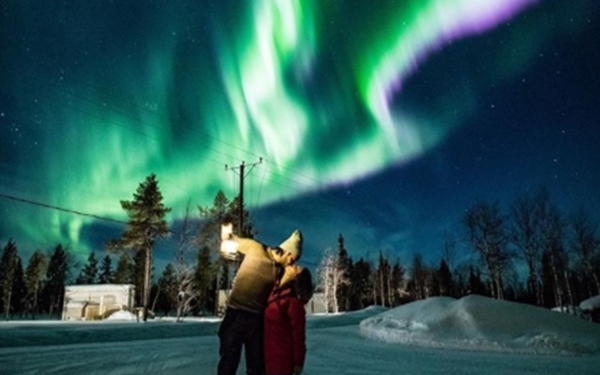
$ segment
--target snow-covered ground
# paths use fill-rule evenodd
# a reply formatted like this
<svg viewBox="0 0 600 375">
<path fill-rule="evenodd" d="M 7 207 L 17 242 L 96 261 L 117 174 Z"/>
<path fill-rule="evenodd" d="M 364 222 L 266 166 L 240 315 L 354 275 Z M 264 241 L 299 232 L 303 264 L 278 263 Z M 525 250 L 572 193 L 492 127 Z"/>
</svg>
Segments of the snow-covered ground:
<svg viewBox="0 0 600 375">
<path fill-rule="evenodd" d="M 477 296 L 471 296 L 458 300 L 440 297 L 419 301 L 389 310 L 378 307 L 371 307 L 361 311 L 343 314 L 310 316 L 308 320 L 308 353 L 304 375 L 451 374 L 455 375 L 472 374 L 544 374 L 598 374 L 600 370 L 600 324 L 590 323 L 569 315 L 525 305 L 499 301 Z M 206 375 L 215 374 L 218 357 L 218 339 L 216 335 L 219 321 L 214 319 L 189 319 L 182 323 L 176 323 L 169 319 L 160 319 L 138 324 L 124 313 L 121 318 L 100 322 L 15 321 L 0 323 L 0 374 L 93 374 L 114 375 L 141 374 Z M 243 359 L 238 374 L 244 374 Z"/>
</svg>

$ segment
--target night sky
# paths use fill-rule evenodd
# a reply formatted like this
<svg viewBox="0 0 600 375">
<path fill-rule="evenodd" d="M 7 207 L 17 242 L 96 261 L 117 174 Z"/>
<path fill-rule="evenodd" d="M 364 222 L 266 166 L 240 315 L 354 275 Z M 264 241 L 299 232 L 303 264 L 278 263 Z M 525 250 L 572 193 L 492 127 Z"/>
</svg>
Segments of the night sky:
<svg viewBox="0 0 600 375">
<path fill-rule="evenodd" d="M 63 242 L 84 262 L 91 249 L 101 251 L 105 242 L 121 234 L 125 225 L 105 219 L 126 221 L 119 200 L 131 200 L 136 187 L 151 173 L 156 173 L 166 205 L 173 208 L 167 220 L 176 228 L 188 204 L 210 206 L 219 188 L 231 199 L 238 194 L 239 175 L 231 168 L 246 162 L 245 199 L 260 240 L 276 246 L 298 227 L 305 234 L 305 263 L 317 264 L 324 249 L 336 247 L 340 232 L 352 258 L 376 259 L 379 251 L 406 264 L 416 252 L 429 261 L 439 260 L 446 232 L 460 238 L 460 218 L 478 199 L 508 206 L 516 194 L 533 194 L 545 187 L 553 203 L 566 213 L 582 207 L 600 224 L 600 19 L 600 3 L 596 0 L 397 0 L 281 0 L 259 1 L 137 0 L 35 1 L 3 0 L 0 9 L 0 242 L 15 240 L 24 262 L 36 248 L 45 250 Z M 158 263 L 172 260 L 166 244 L 157 253 Z"/>
</svg>

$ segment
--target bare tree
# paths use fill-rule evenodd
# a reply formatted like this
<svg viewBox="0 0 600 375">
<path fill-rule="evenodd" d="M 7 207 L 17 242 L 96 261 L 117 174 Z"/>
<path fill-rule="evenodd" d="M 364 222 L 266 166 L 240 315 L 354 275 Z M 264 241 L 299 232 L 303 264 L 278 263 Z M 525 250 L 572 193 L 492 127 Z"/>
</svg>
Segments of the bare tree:
<svg viewBox="0 0 600 375">
<path fill-rule="evenodd" d="M 504 219 L 500 213 L 497 203 L 491 204 L 483 202 L 477 203 L 467 211 L 463 219 L 463 223 L 467 230 L 468 241 L 474 250 L 480 257 L 488 273 L 493 298 L 504 299 L 503 290 L 503 282 L 502 277 L 511 256 L 507 248 L 507 237 Z"/>
<path fill-rule="evenodd" d="M 322 289 L 324 293 L 327 306 L 327 312 L 332 312 L 336 313 L 339 312 L 339 306 L 337 298 L 337 289 L 340 282 L 343 277 L 343 273 L 338 266 L 338 256 L 336 252 L 331 249 L 326 249 L 324 253 L 317 272 L 319 285 L 319 289 Z"/>
<path fill-rule="evenodd" d="M 573 236 L 572 243 L 573 249 L 578 256 L 580 265 L 583 271 L 583 274 L 588 292 L 588 297 L 594 294 L 600 293 L 600 283 L 597 272 L 594 268 L 594 261 L 598 256 L 598 252 L 600 248 L 600 240 L 596 232 L 598 228 L 592 224 L 588 216 L 581 210 L 574 214 L 572 225 Z"/>
<path fill-rule="evenodd" d="M 195 251 L 198 246 L 198 228 L 192 228 L 190 221 L 190 215 L 191 207 L 188 202 L 180 233 L 178 245 L 175 251 L 175 273 L 177 285 L 176 310 L 177 310 L 177 322 L 182 321 L 184 316 L 192 309 L 192 304 L 197 298 L 199 293 L 194 283 L 196 266 L 195 259 Z"/>
<path fill-rule="evenodd" d="M 568 298 L 569 305 L 574 305 L 574 299 L 570 282 L 567 274 L 569 265 L 567 256 L 565 252 L 564 243 L 564 225 L 561 217 L 556 209 L 551 209 L 548 213 L 545 227 L 543 232 L 544 238 L 544 251 L 548 259 L 552 282 L 552 288 L 555 305 L 562 307 L 567 303 L 566 298 Z"/>
<path fill-rule="evenodd" d="M 527 196 L 520 196 L 515 199 L 511 208 L 512 220 L 509 231 L 510 240 L 515 246 L 526 263 L 528 271 L 527 285 L 530 295 L 534 297 L 537 305 L 542 307 L 543 303 L 543 297 L 541 283 L 541 269 L 543 249 L 543 230 L 546 226 L 548 207 L 548 202 L 547 195 L 542 192 L 534 199 Z"/>
</svg>

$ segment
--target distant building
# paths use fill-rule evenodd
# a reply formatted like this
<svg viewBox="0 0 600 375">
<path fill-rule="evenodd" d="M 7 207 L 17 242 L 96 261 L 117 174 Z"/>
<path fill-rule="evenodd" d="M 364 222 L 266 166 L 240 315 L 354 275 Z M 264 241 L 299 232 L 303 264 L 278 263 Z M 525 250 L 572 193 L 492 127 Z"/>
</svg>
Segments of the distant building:
<svg viewBox="0 0 600 375">
<path fill-rule="evenodd" d="M 579 306 L 585 313 L 589 315 L 591 321 L 593 322 L 600 323 L 600 295 L 596 295 L 581 302 Z"/>
<path fill-rule="evenodd" d="M 305 306 L 307 314 L 327 313 L 327 304 L 326 299 L 324 293 L 314 293 L 312 297 L 309 301 Z"/>
<path fill-rule="evenodd" d="M 101 320 L 106 318 L 115 311 L 126 310 L 134 313 L 135 286 L 130 284 L 98 284 L 96 285 L 71 285 L 65 287 L 65 292 L 62 316 L 62 320 Z"/>
</svg>

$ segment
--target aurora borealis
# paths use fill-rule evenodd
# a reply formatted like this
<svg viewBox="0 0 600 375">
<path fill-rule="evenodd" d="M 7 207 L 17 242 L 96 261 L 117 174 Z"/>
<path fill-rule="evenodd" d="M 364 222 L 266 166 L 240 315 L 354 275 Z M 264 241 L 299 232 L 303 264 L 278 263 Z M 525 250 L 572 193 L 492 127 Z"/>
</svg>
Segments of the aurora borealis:
<svg viewBox="0 0 600 375">
<path fill-rule="evenodd" d="M 126 219 L 118 201 L 128 199 L 148 174 L 156 173 L 166 205 L 173 208 L 169 221 L 181 220 L 187 203 L 208 206 L 219 188 L 231 198 L 237 194 L 237 175 L 224 167 L 264 160 L 246 176 L 245 200 L 266 240 L 277 241 L 296 227 L 303 229 L 309 250 L 315 255 L 326 246 L 335 247 L 338 233 L 343 232 L 349 249 L 359 256 L 382 249 L 402 257 L 417 251 L 438 252 L 423 240 L 440 235 L 476 197 L 505 200 L 515 193 L 546 186 L 562 205 L 598 207 L 600 199 L 589 191 L 598 186 L 600 125 L 600 58 L 596 41 L 600 25 L 599 5 L 595 1 L 539 0 L 300 1 L 296 0 L 240 1 L 67 0 L 60 2 L 7 0 L 0 5 L 0 193 L 116 220 Z M 121 230 L 115 223 L 0 198 L 0 240 L 15 239 L 22 255 L 61 242 L 85 256 Z"/>
</svg>

